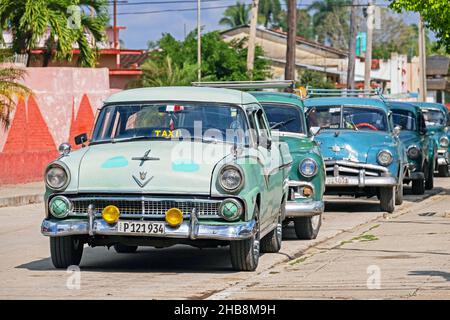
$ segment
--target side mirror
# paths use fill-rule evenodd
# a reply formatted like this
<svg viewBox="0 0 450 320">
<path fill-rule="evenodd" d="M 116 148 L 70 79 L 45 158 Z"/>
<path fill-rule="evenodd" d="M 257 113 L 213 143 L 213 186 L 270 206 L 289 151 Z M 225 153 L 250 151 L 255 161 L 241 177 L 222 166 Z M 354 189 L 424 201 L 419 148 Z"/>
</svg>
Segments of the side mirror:
<svg viewBox="0 0 450 320">
<path fill-rule="evenodd" d="M 393 134 L 396 138 L 397 137 L 400 135 L 401 130 L 401 126 L 395 126 L 393 130 Z"/>
<path fill-rule="evenodd" d="M 320 130 L 320 127 L 311 127 L 310 130 L 309 129 L 311 135 L 313 136 L 317 135 Z"/>
<path fill-rule="evenodd" d="M 86 146 L 83 144 L 88 141 L 88 137 L 86 133 L 84 133 L 79 135 L 78 135 L 74 138 L 76 146 L 77 145 L 82 145 L 82 147 Z"/>
</svg>

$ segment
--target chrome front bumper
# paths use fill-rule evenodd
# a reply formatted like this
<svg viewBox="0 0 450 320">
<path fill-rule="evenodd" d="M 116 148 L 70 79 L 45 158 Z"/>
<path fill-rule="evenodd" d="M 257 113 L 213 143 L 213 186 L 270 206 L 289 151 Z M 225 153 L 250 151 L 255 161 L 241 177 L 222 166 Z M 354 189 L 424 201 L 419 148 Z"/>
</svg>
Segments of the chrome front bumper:
<svg viewBox="0 0 450 320">
<path fill-rule="evenodd" d="M 229 240 L 241 240 L 250 238 L 255 232 L 255 221 L 251 221 L 229 225 L 213 225 L 202 223 L 198 223 L 194 218 L 189 221 L 183 222 L 180 226 L 173 228 L 166 224 L 164 235 L 157 235 L 157 237 L 163 238 L 196 239 Z M 86 235 L 93 236 L 97 235 L 106 236 L 127 236 L 150 237 L 153 235 L 147 234 L 124 233 L 118 232 L 117 224 L 110 225 L 102 219 L 95 220 L 91 222 L 86 220 L 58 220 L 46 219 L 42 222 L 41 229 L 41 233 L 46 236 L 55 237 L 59 236 L 80 235 Z"/>
<path fill-rule="evenodd" d="M 438 152 L 438 157 L 437 161 L 439 166 L 444 165 L 449 165 L 450 163 L 449 155 L 447 150 L 443 149 L 439 149 Z"/>
<path fill-rule="evenodd" d="M 361 188 L 368 187 L 392 187 L 398 184 L 397 178 L 389 175 L 389 172 L 387 168 L 379 165 L 367 164 L 354 162 L 343 160 L 330 160 L 325 162 L 327 172 L 333 171 L 333 176 L 326 176 L 326 186 L 333 187 L 357 187 Z M 356 175 L 345 175 L 344 173 L 352 173 Z M 344 175 L 341 175 L 342 171 Z"/>
<path fill-rule="evenodd" d="M 359 188 L 368 187 L 392 187 L 397 185 L 397 178 L 393 177 L 376 177 L 354 176 L 340 176 L 336 177 L 326 177 L 326 186 L 335 187 L 361 187 Z"/>
<path fill-rule="evenodd" d="M 324 201 L 307 201 L 309 200 L 302 202 L 288 201 L 286 204 L 286 218 L 305 217 L 310 217 L 324 213 Z"/>
</svg>

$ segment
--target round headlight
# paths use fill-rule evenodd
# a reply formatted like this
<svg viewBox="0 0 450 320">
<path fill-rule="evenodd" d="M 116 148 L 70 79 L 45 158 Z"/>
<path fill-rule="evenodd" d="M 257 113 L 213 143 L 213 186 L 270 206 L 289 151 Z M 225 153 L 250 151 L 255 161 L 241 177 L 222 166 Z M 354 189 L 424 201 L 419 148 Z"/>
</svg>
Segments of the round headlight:
<svg viewBox="0 0 450 320">
<path fill-rule="evenodd" d="M 392 156 L 391 152 L 387 151 L 388 150 L 383 150 L 378 153 L 377 160 L 379 164 L 383 166 L 387 166 L 391 164 L 393 160 L 393 156 Z"/>
<path fill-rule="evenodd" d="M 219 208 L 219 213 L 225 220 L 229 221 L 233 221 L 237 219 L 241 216 L 242 210 L 242 206 L 240 202 L 234 199 L 225 199 L 221 204 Z"/>
<path fill-rule="evenodd" d="M 415 159 L 419 157 L 421 152 L 419 148 L 417 146 L 413 145 L 414 146 L 410 146 L 407 150 L 407 152 L 408 156 L 412 159 Z"/>
<path fill-rule="evenodd" d="M 243 175 L 241 171 L 238 167 L 228 165 L 223 168 L 220 172 L 219 178 L 219 182 L 222 188 L 227 191 L 236 191 L 242 187 L 243 185 Z"/>
<path fill-rule="evenodd" d="M 71 203 L 66 197 L 62 196 L 55 196 L 55 197 L 51 199 L 49 205 L 49 209 L 52 215 L 57 218 L 62 218 L 66 217 L 71 210 Z"/>
<path fill-rule="evenodd" d="M 445 136 L 441 137 L 439 141 L 440 145 L 440 146 L 444 147 L 448 147 L 449 145 L 449 138 Z"/>
<path fill-rule="evenodd" d="M 305 177 L 311 177 L 315 175 L 316 175 L 318 168 L 316 161 L 310 158 L 306 158 L 301 162 L 299 166 L 299 173 Z"/>
<path fill-rule="evenodd" d="M 48 187 L 55 190 L 59 190 L 63 189 L 68 186 L 69 180 L 69 175 L 68 170 L 61 165 L 56 163 L 53 163 L 48 166 L 45 173 L 45 180 Z"/>
</svg>

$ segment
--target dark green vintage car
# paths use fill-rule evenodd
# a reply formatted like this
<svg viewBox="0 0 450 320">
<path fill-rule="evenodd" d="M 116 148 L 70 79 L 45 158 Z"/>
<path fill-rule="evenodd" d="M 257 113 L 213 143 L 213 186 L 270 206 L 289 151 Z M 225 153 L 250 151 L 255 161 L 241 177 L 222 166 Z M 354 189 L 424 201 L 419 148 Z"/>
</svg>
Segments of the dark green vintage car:
<svg viewBox="0 0 450 320">
<path fill-rule="evenodd" d="M 312 140 L 307 128 L 303 102 L 296 94 L 269 92 L 253 92 L 253 94 L 263 107 L 268 118 L 272 131 L 272 136 L 278 136 L 281 141 L 287 143 L 293 160 L 293 164 L 289 176 L 289 197 L 286 206 L 286 222 L 293 221 L 298 239 L 313 239 L 317 237 L 321 224 L 321 219 L 324 208 L 323 196 L 325 187 L 325 166 L 317 143 Z"/>
<path fill-rule="evenodd" d="M 424 114 L 428 135 L 434 140 L 438 147 L 438 152 L 437 161 L 435 167 L 441 177 L 449 177 L 450 153 L 450 135 L 447 128 L 450 126 L 450 115 L 446 107 L 442 104 L 425 102 L 415 102 L 414 104 L 420 107 Z"/>
<path fill-rule="evenodd" d="M 429 190 L 433 188 L 434 182 L 433 178 L 434 174 L 435 165 L 437 158 L 437 147 L 435 141 L 428 136 L 424 116 L 420 108 L 412 104 L 403 102 L 393 102 L 388 102 L 393 115 L 393 121 L 395 126 L 401 127 L 401 131 L 399 137 L 405 148 L 408 159 L 408 165 L 404 177 L 403 182 L 407 184 L 411 183 L 413 194 L 423 194 L 425 189 Z"/>
</svg>

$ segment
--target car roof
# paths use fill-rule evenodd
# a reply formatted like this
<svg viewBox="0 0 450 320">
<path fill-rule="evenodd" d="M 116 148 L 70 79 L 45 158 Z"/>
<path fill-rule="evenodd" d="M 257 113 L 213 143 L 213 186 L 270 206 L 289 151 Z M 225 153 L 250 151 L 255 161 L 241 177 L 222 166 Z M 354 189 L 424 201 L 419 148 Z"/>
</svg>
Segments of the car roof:
<svg viewBox="0 0 450 320">
<path fill-rule="evenodd" d="M 444 113 L 448 113 L 448 109 L 442 104 L 437 103 L 425 102 L 413 102 L 413 104 L 421 108 L 426 109 L 438 109 L 444 112 Z"/>
<path fill-rule="evenodd" d="M 255 97 L 245 92 L 229 89 L 202 87 L 172 87 L 152 87 L 126 90 L 116 93 L 107 98 L 105 104 L 116 103 L 164 101 L 202 102 L 209 102 L 228 103 L 242 105 L 253 103 L 258 103 Z"/>
<path fill-rule="evenodd" d="M 411 103 L 398 101 L 390 101 L 389 100 L 388 105 L 391 109 L 400 110 L 404 110 L 411 111 L 416 112 L 414 113 L 420 112 L 420 108 L 417 106 Z"/>
<path fill-rule="evenodd" d="M 253 92 L 249 92 L 261 103 L 265 102 L 269 102 L 290 103 L 294 104 L 297 106 L 303 108 L 304 106 L 302 101 L 300 97 L 297 95 L 290 93 L 272 92 L 257 91 Z"/>
<path fill-rule="evenodd" d="M 378 99 L 365 98 L 353 97 L 342 97 L 336 96 L 338 97 L 327 97 L 309 98 L 304 101 L 305 106 L 309 107 L 316 106 L 342 105 L 365 105 L 375 107 L 388 111 L 388 107 L 382 100 Z"/>
</svg>

